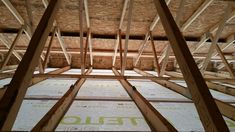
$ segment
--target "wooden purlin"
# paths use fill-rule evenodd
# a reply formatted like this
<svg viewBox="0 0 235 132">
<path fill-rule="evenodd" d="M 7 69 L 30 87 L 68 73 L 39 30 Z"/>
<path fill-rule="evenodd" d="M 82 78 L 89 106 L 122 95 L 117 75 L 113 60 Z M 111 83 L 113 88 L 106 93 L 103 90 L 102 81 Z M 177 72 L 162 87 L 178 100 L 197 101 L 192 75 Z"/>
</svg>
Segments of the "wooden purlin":
<svg viewBox="0 0 235 132">
<path fill-rule="evenodd" d="M 23 58 L 18 67 L 4 95 L 0 101 L 0 125 L 1 131 L 10 131 L 15 121 L 18 112 L 23 100 L 25 94 L 32 78 L 33 72 L 37 64 L 43 49 L 53 23 L 56 13 L 57 10 L 59 6 L 60 0 L 55 0 L 51 1 L 48 7 L 44 13 L 32 38 L 29 45 L 27 50 L 23 57 Z"/>
<path fill-rule="evenodd" d="M 217 106 L 214 101 L 212 96 L 209 91 L 207 86 L 189 50 L 185 40 L 180 31 L 171 14 L 169 9 L 166 4 L 165 1 L 158 0 L 154 0 L 154 3 L 160 17 L 160 19 L 167 35 L 176 58 L 182 72 L 185 80 L 188 87 L 197 110 L 199 114 L 199 116 L 206 131 L 229 131 L 227 126 Z"/>
</svg>

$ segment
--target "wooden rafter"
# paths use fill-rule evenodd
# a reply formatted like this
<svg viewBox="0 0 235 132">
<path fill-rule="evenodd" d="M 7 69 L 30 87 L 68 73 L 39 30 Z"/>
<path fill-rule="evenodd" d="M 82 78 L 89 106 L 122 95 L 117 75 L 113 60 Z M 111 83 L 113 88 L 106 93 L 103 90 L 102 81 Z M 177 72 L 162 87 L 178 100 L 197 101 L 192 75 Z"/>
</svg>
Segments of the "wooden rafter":
<svg viewBox="0 0 235 132">
<path fill-rule="evenodd" d="M 178 63 L 185 79 L 187 85 L 192 96 L 192 98 L 199 114 L 199 116 L 206 131 L 228 131 L 228 128 L 219 111 L 218 108 L 215 103 L 212 96 L 209 91 L 207 86 L 189 50 L 185 40 L 179 29 L 172 16 L 169 9 L 166 4 L 165 1 L 157 0 L 153 0 L 161 20 L 163 26 L 170 42 L 172 48 L 176 57 Z"/>
<path fill-rule="evenodd" d="M 224 93 L 230 95 L 235 96 L 235 89 L 228 86 L 224 86 L 219 84 L 217 84 L 213 82 L 212 83 L 213 79 L 217 79 L 219 77 L 214 77 L 216 78 L 209 78 L 212 80 L 209 80 L 205 78 L 203 79 L 205 80 L 208 87 L 208 88 Z M 172 72 L 172 71 L 170 72 L 166 72 L 166 76 L 167 75 L 171 77 L 183 77 L 181 73 L 177 72 Z M 223 80 L 222 81 L 230 82 L 229 81 L 225 81 L 227 80 L 225 79 Z"/>
<path fill-rule="evenodd" d="M 74 85 L 73 84 L 70 88 L 57 102 L 45 115 L 34 127 L 34 128 L 31 130 L 36 132 L 39 131 L 54 131 L 63 117 L 64 116 L 71 105 L 78 92 L 82 85 L 85 81 L 87 79 L 82 78 L 82 79 L 77 80 Z M 91 68 L 84 73 L 85 75 L 89 74 L 92 70 L 92 68 Z"/>
<path fill-rule="evenodd" d="M 54 0 L 52 1 L 51 1 L 48 7 L 42 17 L 40 21 L 30 42 L 28 49 L 25 54 L 16 71 L 4 95 L 0 101 L 0 127 L 2 131 L 7 131 L 11 130 L 12 127 L 16 118 L 18 111 L 21 105 L 28 86 L 30 85 L 30 82 L 32 78 L 33 72 L 38 62 L 38 58 L 39 58 L 43 49 L 53 23 L 56 13 L 57 10 L 59 6 L 59 0 Z M 11 100 L 8 99 L 10 98 Z"/>
<path fill-rule="evenodd" d="M 125 89 L 129 95 L 134 101 L 144 116 L 147 121 L 148 121 L 150 125 L 153 129 L 155 131 L 177 131 L 160 113 L 141 95 L 136 88 L 131 85 L 127 80 L 121 79 L 119 80 L 122 85 Z M 112 68 L 113 71 L 115 75 L 122 75 L 114 68 Z"/>
<path fill-rule="evenodd" d="M 189 91 L 190 86 L 189 88 L 188 86 L 188 88 L 177 84 L 173 82 L 161 80 L 151 79 L 152 81 L 157 83 L 163 86 L 164 87 L 176 92 L 184 96 L 189 99 L 193 100 L 193 98 Z M 231 120 L 235 120 L 234 114 L 235 110 L 235 106 L 229 104 L 216 99 L 214 99 L 214 100 L 220 111 L 223 115 L 231 119 Z M 134 68 L 135 71 L 140 74 L 144 76 L 155 76 L 153 75 L 148 73 L 140 70 L 136 68 Z M 228 129 L 226 130 L 226 129 L 222 131 L 229 131 Z M 220 123 L 219 125 L 221 125 Z M 212 129 L 211 131 L 213 131 Z M 200 117 L 200 114 L 199 115 Z"/>
</svg>

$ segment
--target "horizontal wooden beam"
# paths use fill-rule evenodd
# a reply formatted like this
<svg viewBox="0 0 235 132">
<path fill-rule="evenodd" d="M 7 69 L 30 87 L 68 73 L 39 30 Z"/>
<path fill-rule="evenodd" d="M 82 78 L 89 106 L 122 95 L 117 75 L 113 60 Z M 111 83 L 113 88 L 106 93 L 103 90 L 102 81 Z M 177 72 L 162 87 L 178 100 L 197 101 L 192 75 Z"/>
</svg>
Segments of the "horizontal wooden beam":
<svg viewBox="0 0 235 132">
<path fill-rule="evenodd" d="M 209 88 L 223 93 L 230 95 L 235 96 L 235 88 L 234 88 L 227 86 L 218 84 L 211 82 L 207 82 L 209 81 L 206 82 Z"/>
<path fill-rule="evenodd" d="M 53 74 L 58 75 L 64 72 L 69 70 L 71 67 L 69 66 L 65 66 L 67 67 L 60 68 L 53 71 L 46 73 L 49 74 Z M 49 78 L 46 76 L 38 78 L 33 77 L 32 82 L 31 80 L 31 85 L 33 85 L 40 82 L 45 80 Z M 43 74 L 41 75 L 45 75 L 47 74 Z"/>
<path fill-rule="evenodd" d="M 159 113 L 150 103 L 138 92 L 136 88 L 131 85 L 128 81 L 124 79 L 121 79 L 119 80 L 122 85 L 125 89 L 129 95 L 133 100 L 144 116 L 147 121 L 149 122 L 150 126 L 151 127 L 152 127 L 154 131 L 178 131 Z M 114 68 L 112 69 L 115 75 L 120 76 L 121 74 Z"/>
<path fill-rule="evenodd" d="M 185 79 L 181 76 L 182 77 L 162 77 L 144 76 L 122 76 L 104 75 L 90 75 L 72 74 L 59 74 L 64 72 L 68 70 L 69 70 L 69 66 L 44 74 L 34 74 L 33 76 L 33 80 L 34 80 L 32 84 L 34 84 L 49 78 L 85 78 L 102 79 L 139 79 L 143 80 L 148 79 L 167 80 L 183 80 Z M 225 82 L 223 81 L 230 82 L 234 82 L 235 80 L 235 79 L 216 78 L 211 78 L 207 77 L 208 78 L 203 78 L 207 81 L 212 81 Z M 8 78 L 13 76 L 15 74 L 13 73 L 0 73 L 0 77 L 8 77 Z M 166 72 L 169 73 L 171 72 Z"/>
</svg>

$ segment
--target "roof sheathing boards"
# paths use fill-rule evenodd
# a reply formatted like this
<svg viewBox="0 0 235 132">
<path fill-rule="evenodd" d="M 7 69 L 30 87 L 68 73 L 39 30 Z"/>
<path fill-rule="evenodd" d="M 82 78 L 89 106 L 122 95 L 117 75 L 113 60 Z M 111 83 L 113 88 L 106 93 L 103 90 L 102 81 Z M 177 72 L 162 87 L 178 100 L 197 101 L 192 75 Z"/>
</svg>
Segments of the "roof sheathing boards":
<svg viewBox="0 0 235 132">
<path fill-rule="evenodd" d="M 89 0 L 88 7 L 92 36 L 92 43 L 94 55 L 94 68 L 104 69 L 112 69 L 112 64 L 111 62 L 113 54 L 113 49 L 119 24 L 124 1 L 116 0 Z M 79 21 L 78 17 L 79 11 L 79 1 L 67 0 L 68 1 L 62 0 L 62 2 L 56 20 L 61 31 L 69 54 L 73 54 L 72 61 L 72 67 L 80 67 L 78 56 L 79 56 Z M 137 56 L 139 45 L 143 42 L 144 36 L 148 31 L 149 26 L 152 22 L 157 13 L 152 0 L 134 0 L 133 17 L 131 27 L 130 38 L 128 50 L 127 69 L 133 69 L 133 59 Z M 228 2 L 214 0 L 207 8 L 206 10 L 201 13 L 183 34 L 191 47 L 199 40 L 202 34 L 203 34 L 214 25 L 220 21 Z M 3 8 L 3 12 L 0 16 L 3 20 L 0 24 L 0 29 L 4 27 L 4 32 L 8 32 L 8 37 L 13 41 L 15 34 L 20 27 L 14 24 L 18 23 L 2 2 L 0 8 Z M 67 64 L 63 55 L 57 39 L 55 38 L 48 67 L 61 67 Z M 168 41 L 160 21 L 159 21 L 156 27 L 153 31 L 153 35 L 156 41 L 156 50 L 159 56 Z M 181 24 L 187 21 L 194 12 L 202 5 L 205 0 L 200 0 L 196 1 L 192 0 L 187 0 L 183 8 L 184 12 L 181 20 Z M 30 6 L 32 6 L 33 22 L 36 26 L 45 10 L 41 1 L 39 0 L 32 0 Z M 146 70 L 153 70 L 153 59 L 151 46 L 148 44 L 143 54 L 148 55 L 148 59 L 144 57 L 140 59 L 140 67 Z M 25 2 L 17 0 L 11 0 L 12 4 L 19 12 L 22 17 L 27 21 L 29 20 L 26 11 Z M 233 20 L 227 24 L 221 36 L 222 41 L 232 34 L 235 28 Z M 175 18 L 180 4 L 180 0 L 175 0 L 170 2 L 169 7 L 172 14 Z M 21 36 L 20 40 L 15 49 L 25 50 L 27 48 L 28 42 L 26 38 Z M 197 53 L 202 57 L 207 52 L 208 48 L 203 46 Z M 127 15 L 125 15 L 122 30 L 122 37 L 124 38 L 127 20 Z M 223 52 L 230 54 L 234 52 L 234 47 L 231 46 Z M 83 25 L 85 34 L 86 34 L 86 21 Z M 0 49 L 5 49 L 4 54 L 8 50 L 3 45 Z M 116 64 L 117 66 L 119 61 L 117 58 Z M 87 65 L 90 63 L 87 60 Z M 167 63 L 170 64 L 171 60 Z M 173 68 L 169 68 L 171 71 Z M 46 47 L 45 49 L 44 54 L 46 51 Z"/>
</svg>

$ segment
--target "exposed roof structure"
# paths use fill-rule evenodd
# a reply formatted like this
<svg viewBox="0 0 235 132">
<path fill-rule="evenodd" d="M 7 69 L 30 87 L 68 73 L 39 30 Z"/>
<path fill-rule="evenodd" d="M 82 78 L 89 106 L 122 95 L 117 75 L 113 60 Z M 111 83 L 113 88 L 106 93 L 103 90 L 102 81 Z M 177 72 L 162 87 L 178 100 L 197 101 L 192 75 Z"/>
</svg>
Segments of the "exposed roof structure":
<svg viewBox="0 0 235 132">
<path fill-rule="evenodd" d="M 69 108 L 83 84 L 88 78 L 103 79 L 116 79 L 120 82 L 143 115 L 152 130 L 159 131 L 177 131 L 175 127 L 151 105 L 151 103 L 126 79 L 147 79 L 157 83 L 182 95 L 191 100 L 194 104 L 198 113 L 203 126 L 206 131 L 228 131 L 229 129 L 221 115 L 234 120 L 235 107 L 227 102 L 219 100 L 213 98 L 208 88 L 216 90 L 234 96 L 234 87 L 223 85 L 226 84 L 234 85 L 235 74 L 234 73 L 234 53 L 235 49 L 234 45 L 235 37 L 235 2 L 222 0 L 141 0 L 53 0 L 49 1 L 45 0 L 27 0 L 23 1 L 15 0 L 1 0 L 0 5 L 0 31 L 1 79 L 12 77 L 10 83 L 0 90 L 0 126 L 1 130 L 11 130 L 17 115 L 19 109 L 24 99 L 28 87 L 43 81 L 49 78 L 79 78 L 38 123 L 32 130 L 34 131 L 43 130 L 55 130 L 59 122 Z M 89 75 L 93 69 L 108 69 L 113 71 L 114 75 Z M 72 68 L 78 68 L 82 70 L 78 74 L 60 74 Z M 125 70 L 133 70 L 143 76 L 129 76 L 125 74 Z M 44 73 L 47 67 L 54 68 L 61 68 L 46 74 Z M 186 80 L 183 86 L 179 85 L 171 80 Z M 150 70 L 158 72 L 156 76 L 141 70 Z M 39 71 L 38 75 L 34 73 L 35 67 Z"/>
</svg>

